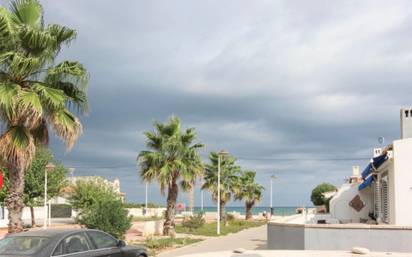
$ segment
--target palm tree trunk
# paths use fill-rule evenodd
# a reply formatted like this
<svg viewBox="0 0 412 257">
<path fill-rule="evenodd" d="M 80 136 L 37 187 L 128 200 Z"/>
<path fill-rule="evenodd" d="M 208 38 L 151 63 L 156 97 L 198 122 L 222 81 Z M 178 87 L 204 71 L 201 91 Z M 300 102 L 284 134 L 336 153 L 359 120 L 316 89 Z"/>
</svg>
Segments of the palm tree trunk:
<svg viewBox="0 0 412 257">
<path fill-rule="evenodd" d="M 225 206 L 225 202 L 224 201 L 220 201 L 220 219 L 221 221 L 225 219 L 225 208 L 224 210 Z"/>
<path fill-rule="evenodd" d="M 15 167 L 9 168 L 9 190 L 7 198 L 5 199 L 5 203 L 7 207 L 8 211 L 8 217 L 9 221 L 8 228 L 8 232 L 11 233 L 21 232 L 23 230 L 22 213 L 24 206 L 23 198 L 24 184 L 24 169 L 18 169 Z"/>
<path fill-rule="evenodd" d="M 254 205 L 254 203 L 252 202 L 246 202 L 245 204 L 246 210 L 246 214 L 245 219 L 247 220 L 251 220 L 253 217 L 252 209 Z"/>
<path fill-rule="evenodd" d="M 165 220 L 163 230 L 163 235 L 170 235 L 174 233 L 175 221 L 174 223 L 175 217 L 175 212 L 176 204 L 178 193 L 178 187 L 176 181 L 173 181 L 170 186 L 169 184 L 167 202 L 167 207 L 165 215 Z"/>
<path fill-rule="evenodd" d="M 189 192 L 189 210 L 193 215 L 194 199 L 194 187 L 193 185 Z"/>
<path fill-rule="evenodd" d="M 35 226 L 36 228 L 35 216 L 34 211 L 34 207 L 32 206 L 30 206 L 31 217 L 31 221 L 33 229 Z"/>
</svg>

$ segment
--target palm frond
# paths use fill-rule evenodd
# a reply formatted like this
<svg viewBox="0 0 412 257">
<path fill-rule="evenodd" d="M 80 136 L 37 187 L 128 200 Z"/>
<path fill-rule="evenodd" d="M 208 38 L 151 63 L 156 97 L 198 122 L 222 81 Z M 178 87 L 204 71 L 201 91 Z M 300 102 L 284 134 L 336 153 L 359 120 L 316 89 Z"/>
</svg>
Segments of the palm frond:
<svg viewBox="0 0 412 257">
<path fill-rule="evenodd" d="M 69 150 L 71 149 L 75 142 L 82 132 L 82 128 L 81 124 L 77 118 L 71 113 L 66 109 L 62 109 L 57 111 L 56 111 L 49 116 L 49 121 L 53 128 L 55 133 L 59 138 L 63 140 Z"/>
<path fill-rule="evenodd" d="M 52 110 L 61 109 L 65 106 L 66 97 L 63 90 L 52 88 L 38 83 L 32 86 L 33 90 L 37 92 L 38 93 L 43 106 L 48 110 Z"/>
<path fill-rule="evenodd" d="M 27 129 L 22 126 L 15 126 L 9 128 L 0 138 L 0 156 L 5 163 L 9 163 L 23 170 L 29 166 L 33 157 L 35 153 L 35 146 L 34 141 L 30 133 Z"/>
<path fill-rule="evenodd" d="M 54 82 L 69 82 L 81 89 L 85 90 L 87 85 L 89 76 L 87 71 L 80 62 L 64 61 L 54 67 L 50 68 L 47 75 L 46 81 L 51 84 L 54 84 Z"/>
<path fill-rule="evenodd" d="M 9 120 L 13 119 L 16 108 L 16 101 L 18 97 L 21 87 L 15 84 L 10 84 L 0 83 L 0 112 L 5 119 Z"/>
<path fill-rule="evenodd" d="M 12 13 L 12 17 L 15 23 L 22 24 L 27 26 L 40 28 L 43 24 L 43 12 L 42 8 L 40 4 L 37 0 L 12 0 L 10 8 Z"/>
<path fill-rule="evenodd" d="M 47 29 L 48 33 L 54 37 L 55 37 L 56 41 L 56 46 L 60 46 L 63 43 L 67 44 L 74 40 L 76 37 L 76 31 L 67 27 L 58 25 L 59 24 L 52 24 L 47 27 Z"/>
</svg>

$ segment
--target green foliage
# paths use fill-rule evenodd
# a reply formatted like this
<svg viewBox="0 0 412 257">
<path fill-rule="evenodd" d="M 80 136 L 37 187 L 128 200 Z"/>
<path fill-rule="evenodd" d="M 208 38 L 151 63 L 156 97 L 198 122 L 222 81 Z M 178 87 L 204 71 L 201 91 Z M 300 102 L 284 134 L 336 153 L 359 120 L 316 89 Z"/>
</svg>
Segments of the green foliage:
<svg viewBox="0 0 412 257">
<path fill-rule="evenodd" d="M 175 206 L 179 191 L 178 184 L 180 184 L 180 189 L 184 191 L 188 191 L 192 189 L 197 178 L 201 177 L 203 172 L 203 166 L 202 161 L 198 152 L 203 145 L 195 142 L 197 136 L 194 128 L 189 128 L 182 131 L 180 119 L 174 116 L 165 123 L 156 122 L 154 125 L 156 131 L 144 133 L 147 139 L 146 145 L 149 150 L 141 151 L 138 156 L 138 161 L 140 168 L 140 176 L 144 181 L 149 182 L 156 181 L 160 186 L 160 192 L 164 195 L 167 188 L 168 192 L 168 201 L 165 216 L 166 221 L 163 232 L 166 236 L 173 230 Z"/>
<path fill-rule="evenodd" d="M 72 214 L 72 209 L 71 205 L 65 204 L 52 204 L 51 207 L 51 217 L 54 218 L 70 218 Z"/>
<path fill-rule="evenodd" d="M 326 204 L 326 200 L 328 200 L 324 198 L 323 193 L 337 190 L 337 188 L 333 185 L 329 183 L 322 183 L 314 188 L 312 191 L 311 196 L 311 200 L 312 202 L 315 206 L 322 205 Z"/>
<path fill-rule="evenodd" d="M 125 204 L 124 202 L 124 207 L 127 208 L 145 208 L 145 204 L 143 203 L 138 203 L 126 202 Z M 148 203 L 148 208 L 159 208 L 164 207 L 160 205 L 155 203 Z"/>
<path fill-rule="evenodd" d="M 59 195 L 61 189 L 67 185 L 66 177 L 67 169 L 61 164 L 54 161 L 53 156 L 50 150 L 41 147 L 37 148 L 35 157 L 30 168 L 26 171 L 25 178 L 24 201 L 27 206 L 34 206 L 39 204 L 39 200 L 42 200 L 44 196 L 44 189 L 45 173 L 46 167 L 48 163 L 55 163 L 55 168 L 51 171 L 48 172 L 47 191 L 49 199 Z"/>
<path fill-rule="evenodd" d="M 202 241 L 202 239 L 197 239 L 186 237 L 188 238 L 162 238 L 158 239 L 153 237 L 150 237 L 145 240 L 144 245 L 149 251 L 151 257 L 156 255 L 158 251 L 165 249 L 172 248 L 176 248 L 191 244 Z"/>
<path fill-rule="evenodd" d="M 234 221 L 235 220 L 235 216 L 234 215 L 230 213 L 226 213 L 225 216 L 225 221 L 230 222 Z"/>
<path fill-rule="evenodd" d="M 242 230 L 254 227 L 262 226 L 262 225 L 266 224 L 266 222 L 258 221 L 249 221 L 239 220 L 236 220 L 228 222 L 227 226 L 221 226 L 221 236 L 226 235 L 230 233 L 236 233 Z M 193 229 L 191 230 L 181 225 L 177 225 L 176 228 L 176 232 L 178 233 L 182 233 L 195 235 L 208 236 L 217 236 L 216 233 L 216 226 L 217 226 L 216 222 L 212 222 L 214 223 L 207 223 L 197 229 Z"/>
<path fill-rule="evenodd" d="M 49 199 L 59 195 L 61 189 L 67 185 L 66 177 L 67 169 L 62 164 L 57 162 L 53 157 L 51 151 L 43 147 L 38 147 L 32 164 L 25 174 L 24 183 L 24 202 L 26 206 L 36 206 L 42 203 L 44 196 L 45 168 L 48 163 L 52 163 L 56 166 L 52 171 L 48 172 L 48 181 L 47 185 L 48 189 L 47 191 Z M 6 169 L 2 168 L 4 175 L 4 186 L 0 192 L 0 201 L 3 202 L 7 195 L 9 185 L 8 180 L 8 172 Z"/>
<path fill-rule="evenodd" d="M 56 60 L 61 49 L 64 45 L 68 45 L 76 36 L 76 31 L 67 27 L 55 24 L 47 25 L 44 20 L 42 7 L 38 0 L 15 0 L 10 2 L 10 9 L 0 7 L 0 119 L 5 128 L 0 141 L 0 153 L 4 162 L 21 172 L 31 164 L 31 160 L 35 152 L 36 144 L 48 144 L 48 131 L 50 127 L 66 144 L 70 148 L 81 133 L 81 124 L 71 111 L 77 111 L 83 114 L 87 109 L 87 92 L 88 74 L 85 68 L 79 63 L 75 61 L 63 61 L 57 64 Z"/>
<path fill-rule="evenodd" d="M 104 179 L 99 177 L 94 178 L 81 180 L 83 179 L 78 179 L 72 187 L 72 193 L 69 199 L 69 203 L 73 206 L 74 209 L 81 212 L 83 209 L 87 209 L 91 206 L 98 202 L 105 200 L 118 200 L 119 196 L 114 192 L 112 187 L 106 183 Z"/>
<path fill-rule="evenodd" d="M 220 190 L 221 202 L 227 203 L 236 192 L 238 192 L 240 183 L 239 178 L 241 171 L 241 167 L 235 164 L 236 159 L 232 156 L 228 155 L 229 156 L 221 156 L 221 178 L 220 176 L 221 183 Z M 213 201 L 217 201 L 217 197 L 218 193 L 217 186 L 218 176 L 217 178 L 218 170 L 218 153 L 212 151 L 209 156 L 210 163 L 206 165 L 205 173 L 204 178 L 204 184 L 202 185 L 202 189 L 207 189 L 211 192 Z"/>
<path fill-rule="evenodd" d="M 199 213 L 199 214 L 192 216 L 189 217 L 184 219 L 182 223 L 182 226 L 189 229 L 191 232 L 193 229 L 197 229 L 201 227 L 205 224 L 205 219 L 203 218 L 203 214 Z"/>
<path fill-rule="evenodd" d="M 154 124 L 155 132 L 144 132 L 147 139 L 146 145 L 151 150 L 139 152 L 138 160 L 140 167 L 140 175 L 143 180 L 148 182 L 157 181 L 159 184 L 163 194 L 166 188 L 172 183 L 176 183 L 180 179 L 182 190 L 188 191 L 203 171 L 203 165 L 200 157 L 197 151 L 204 146 L 194 142 L 197 136 L 195 131 L 192 127 L 182 131 L 180 119 L 174 116 L 166 123 L 161 123 L 157 122 Z"/>
<path fill-rule="evenodd" d="M 256 176 L 256 172 L 252 171 L 245 171 L 241 173 L 240 181 L 239 179 L 240 184 L 236 193 L 235 199 L 240 200 L 244 200 L 247 204 L 251 204 L 253 205 L 258 202 L 262 201 L 262 195 L 264 188 L 263 186 L 257 183 L 256 182 L 255 178 Z"/>
<path fill-rule="evenodd" d="M 87 206 L 82 212 L 80 216 L 77 220 L 79 224 L 81 224 L 91 229 L 98 229 L 106 232 L 112 235 L 117 238 L 124 238 L 124 236 L 127 231 L 131 226 L 132 217 L 128 215 L 128 211 L 124 207 L 120 200 L 112 199 L 101 199 L 91 205 Z"/>
</svg>

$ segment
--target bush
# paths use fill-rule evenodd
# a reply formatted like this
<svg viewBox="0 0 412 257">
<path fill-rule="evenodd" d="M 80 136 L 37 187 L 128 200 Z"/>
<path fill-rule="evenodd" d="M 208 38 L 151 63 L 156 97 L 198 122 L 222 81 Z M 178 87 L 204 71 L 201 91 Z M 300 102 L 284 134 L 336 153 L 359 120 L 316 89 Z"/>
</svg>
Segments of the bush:
<svg viewBox="0 0 412 257">
<path fill-rule="evenodd" d="M 145 206 L 146 205 L 142 203 L 138 203 L 126 202 L 125 204 L 124 202 L 124 207 L 127 208 L 144 208 Z M 148 203 L 148 208 L 160 208 L 161 206 L 154 203 Z"/>
<path fill-rule="evenodd" d="M 322 183 L 314 188 L 312 191 L 311 196 L 311 200 L 312 202 L 315 206 L 324 205 L 326 204 L 326 200 L 327 200 L 323 195 L 323 193 L 327 192 L 334 191 L 337 189 L 334 185 L 327 183 Z"/>
<path fill-rule="evenodd" d="M 78 223 L 84 225 L 88 228 L 93 229 L 98 229 L 106 232 L 112 235 L 117 238 L 124 238 L 124 236 L 127 231 L 131 226 L 132 216 L 128 216 L 128 211 L 124 208 L 122 202 L 119 200 L 114 200 L 111 199 L 107 200 L 103 200 L 96 202 L 85 209 L 83 209 L 82 215 L 77 219 Z"/>
<path fill-rule="evenodd" d="M 205 219 L 203 218 L 203 214 L 199 213 L 199 214 L 192 216 L 189 217 L 184 220 L 183 219 L 182 226 L 186 228 L 187 228 L 191 231 L 195 229 L 197 229 L 201 227 L 205 224 Z"/>
<path fill-rule="evenodd" d="M 79 180 L 72 186 L 73 192 L 69 199 L 70 204 L 72 205 L 75 210 L 82 211 L 82 209 L 86 209 L 90 206 L 97 202 L 105 200 L 118 200 L 121 198 L 116 194 L 111 186 L 107 184 L 103 178 L 98 177 L 91 179 Z"/>
<path fill-rule="evenodd" d="M 51 218 L 70 218 L 72 215 L 72 209 L 71 205 L 65 204 L 52 204 L 51 207 Z"/>
<path fill-rule="evenodd" d="M 234 215 L 230 213 L 226 213 L 226 215 L 224 217 L 225 221 L 230 222 L 235 220 L 235 216 Z"/>
</svg>

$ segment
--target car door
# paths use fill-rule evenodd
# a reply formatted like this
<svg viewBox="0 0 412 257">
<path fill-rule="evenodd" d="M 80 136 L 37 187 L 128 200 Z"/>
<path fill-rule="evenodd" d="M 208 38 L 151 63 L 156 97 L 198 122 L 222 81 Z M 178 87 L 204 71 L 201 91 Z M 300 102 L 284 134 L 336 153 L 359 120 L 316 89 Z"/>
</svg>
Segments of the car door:
<svg viewBox="0 0 412 257">
<path fill-rule="evenodd" d="M 72 257 L 97 257 L 94 247 L 92 243 L 84 232 L 80 232 L 82 233 L 77 233 L 71 234 L 64 238 L 56 247 L 53 252 L 52 256 L 55 257 L 59 256 Z"/>
<path fill-rule="evenodd" d="M 93 244 L 96 250 L 95 251 L 99 253 L 98 257 L 102 256 L 107 257 L 122 257 L 122 251 L 120 247 L 118 246 L 119 240 L 116 239 L 110 235 L 106 233 L 100 231 L 94 230 L 90 230 L 86 232 L 90 240 Z"/>
</svg>

